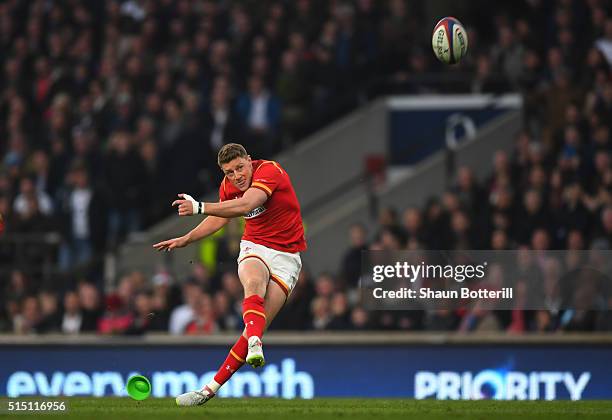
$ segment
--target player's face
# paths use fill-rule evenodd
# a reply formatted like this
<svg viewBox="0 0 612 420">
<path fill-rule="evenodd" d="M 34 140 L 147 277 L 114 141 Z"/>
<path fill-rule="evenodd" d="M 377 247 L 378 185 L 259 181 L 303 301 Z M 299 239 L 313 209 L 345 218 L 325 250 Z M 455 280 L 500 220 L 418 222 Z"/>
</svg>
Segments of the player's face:
<svg viewBox="0 0 612 420">
<path fill-rule="evenodd" d="M 246 191 L 250 186 L 253 170 L 250 156 L 245 157 L 238 157 L 227 163 L 222 165 L 221 167 L 227 179 L 241 191 Z"/>
</svg>

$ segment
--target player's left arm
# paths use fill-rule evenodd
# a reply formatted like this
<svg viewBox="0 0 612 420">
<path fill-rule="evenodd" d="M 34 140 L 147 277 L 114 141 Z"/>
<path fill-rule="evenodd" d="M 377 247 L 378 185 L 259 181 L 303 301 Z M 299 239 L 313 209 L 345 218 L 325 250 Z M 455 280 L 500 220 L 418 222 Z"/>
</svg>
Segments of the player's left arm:
<svg viewBox="0 0 612 420">
<path fill-rule="evenodd" d="M 251 187 L 244 193 L 242 197 L 236 199 L 219 202 L 198 202 L 194 200 L 189 196 L 185 194 L 178 194 L 185 200 L 177 200 L 172 205 L 179 205 L 179 216 L 185 216 L 195 214 L 203 214 L 225 218 L 231 218 L 244 216 L 252 210 L 264 204 L 268 200 L 268 195 L 262 190 L 257 188 Z"/>
</svg>

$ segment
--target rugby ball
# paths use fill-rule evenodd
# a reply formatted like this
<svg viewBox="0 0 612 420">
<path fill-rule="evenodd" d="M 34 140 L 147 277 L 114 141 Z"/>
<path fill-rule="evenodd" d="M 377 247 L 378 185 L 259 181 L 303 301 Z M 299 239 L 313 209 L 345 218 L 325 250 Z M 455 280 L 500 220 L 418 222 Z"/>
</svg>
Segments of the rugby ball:
<svg viewBox="0 0 612 420">
<path fill-rule="evenodd" d="M 456 64 L 466 55 L 468 47 L 468 39 L 466 30 L 460 22 L 455 17 L 444 17 L 434 27 L 432 38 L 432 45 L 435 56 L 442 62 L 446 64 Z"/>
</svg>

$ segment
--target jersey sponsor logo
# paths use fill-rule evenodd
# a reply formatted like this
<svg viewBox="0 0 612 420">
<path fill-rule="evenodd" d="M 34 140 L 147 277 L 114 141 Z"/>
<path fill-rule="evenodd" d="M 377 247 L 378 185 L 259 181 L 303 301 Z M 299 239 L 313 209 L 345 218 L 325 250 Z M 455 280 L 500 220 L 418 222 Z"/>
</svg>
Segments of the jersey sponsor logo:
<svg viewBox="0 0 612 420">
<path fill-rule="evenodd" d="M 260 215 L 266 211 L 266 209 L 263 205 L 252 210 L 244 216 L 246 220 L 247 219 L 251 219 L 256 217 Z"/>
</svg>

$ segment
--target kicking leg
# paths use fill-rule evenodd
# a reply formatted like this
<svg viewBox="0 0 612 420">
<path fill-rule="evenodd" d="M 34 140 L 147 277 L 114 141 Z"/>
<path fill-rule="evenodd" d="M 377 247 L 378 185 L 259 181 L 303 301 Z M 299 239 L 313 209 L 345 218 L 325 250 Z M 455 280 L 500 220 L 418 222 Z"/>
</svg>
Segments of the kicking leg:
<svg viewBox="0 0 612 420">
<path fill-rule="evenodd" d="M 226 359 L 219 369 L 213 380 L 207 386 L 215 394 L 221 386 L 230 379 L 233 374 L 245 363 L 248 352 L 248 344 L 246 328 L 231 349 Z M 265 297 L 266 329 L 285 304 L 286 296 L 283 290 L 275 283 L 271 281 L 268 286 Z"/>
<path fill-rule="evenodd" d="M 248 352 L 247 328 L 245 328 L 242 334 L 233 346 L 224 362 L 213 379 L 199 391 L 194 391 L 183 394 L 176 398 L 177 405 L 191 406 L 203 404 L 214 397 L 220 387 L 231 378 L 231 377 L 245 362 Z M 285 304 L 287 297 L 283 289 L 273 281 L 269 281 L 265 294 L 265 302 L 264 309 L 266 316 L 266 321 L 265 328 L 267 328 Z"/>
</svg>

